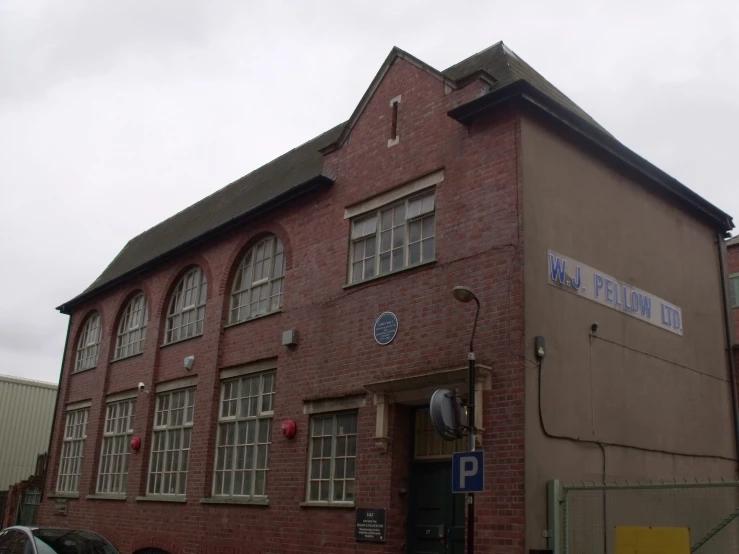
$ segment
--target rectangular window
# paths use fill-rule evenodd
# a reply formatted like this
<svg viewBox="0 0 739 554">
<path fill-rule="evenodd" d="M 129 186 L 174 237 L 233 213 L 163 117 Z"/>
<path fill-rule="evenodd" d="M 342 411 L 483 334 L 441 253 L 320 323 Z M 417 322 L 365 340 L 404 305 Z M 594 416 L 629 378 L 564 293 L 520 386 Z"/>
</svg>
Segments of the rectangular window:
<svg viewBox="0 0 739 554">
<path fill-rule="evenodd" d="M 89 413 L 89 408 L 66 412 L 67 413 L 57 485 L 57 493 L 79 493 L 79 479 L 81 474 Z"/>
<path fill-rule="evenodd" d="M 185 495 L 186 487 L 194 412 L 195 389 L 191 388 L 162 393 L 157 395 L 150 464 L 147 488 L 147 494 L 164 495 Z"/>
<path fill-rule="evenodd" d="M 97 492 L 108 494 L 122 494 L 126 492 L 127 477 L 131 437 L 133 433 L 133 423 L 136 403 L 135 399 L 107 404 L 106 414 L 97 484 Z"/>
<path fill-rule="evenodd" d="M 313 502 L 340 503 L 353 503 L 356 465 L 357 412 L 313 416 L 311 420 L 309 447 L 309 459 L 307 493 L 307 500 Z"/>
<path fill-rule="evenodd" d="M 213 488 L 213 496 L 265 497 L 274 404 L 275 374 L 272 372 L 260 374 L 250 375 L 223 382 L 221 386 L 221 394 Z"/>
<path fill-rule="evenodd" d="M 357 283 L 367 279 L 433 260 L 435 256 L 435 191 L 431 190 L 408 198 L 397 203 L 384 207 L 370 215 L 362 215 L 352 221 L 350 283 Z"/>
<path fill-rule="evenodd" d="M 730 301 L 732 307 L 739 307 L 739 274 L 730 276 L 729 281 Z"/>
</svg>

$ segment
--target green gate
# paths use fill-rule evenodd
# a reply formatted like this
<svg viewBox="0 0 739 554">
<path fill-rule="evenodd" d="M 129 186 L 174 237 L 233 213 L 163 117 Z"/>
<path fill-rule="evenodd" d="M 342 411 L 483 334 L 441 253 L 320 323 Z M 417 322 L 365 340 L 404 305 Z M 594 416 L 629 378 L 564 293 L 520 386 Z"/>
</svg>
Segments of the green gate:
<svg viewBox="0 0 739 554">
<path fill-rule="evenodd" d="M 549 548 L 555 554 L 614 554 L 615 527 L 676 527 L 689 529 L 692 554 L 720 554 L 739 551 L 739 481 L 692 481 L 603 483 L 566 483 L 556 480 L 550 482 L 548 491 L 549 533 Z"/>
<path fill-rule="evenodd" d="M 37 513 L 41 498 L 41 490 L 37 488 L 27 488 L 21 501 L 18 506 L 16 521 L 16 525 L 29 526 L 35 525 L 36 521 Z"/>
</svg>

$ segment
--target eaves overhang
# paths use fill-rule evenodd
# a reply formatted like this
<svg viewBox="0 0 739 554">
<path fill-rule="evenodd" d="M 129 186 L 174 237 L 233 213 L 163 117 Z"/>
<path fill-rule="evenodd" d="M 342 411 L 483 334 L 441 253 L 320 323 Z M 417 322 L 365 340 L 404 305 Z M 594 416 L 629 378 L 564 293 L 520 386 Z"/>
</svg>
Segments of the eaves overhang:
<svg viewBox="0 0 739 554">
<path fill-rule="evenodd" d="M 184 242 L 122 274 L 92 289 L 88 290 L 55 308 L 60 312 L 69 315 L 74 307 L 143 273 L 158 265 L 179 255 L 187 250 L 223 234 L 280 206 L 313 192 L 323 190 L 334 184 L 334 179 L 322 174 L 311 178 L 268 200 L 259 205 L 255 206 L 193 238 Z"/>
<path fill-rule="evenodd" d="M 732 217 L 690 189 L 625 146 L 609 134 L 604 132 L 564 106 L 543 93 L 525 80 L 518 80 L 448 111 L 448 116 L 467 126 L 482 116 L 505 105 L 515 103 L 534 115 L 549 122 L 572 138 L 584 143 L 622 168 L 626 173 L 630 173 L 658 194 L 671 198 L 688 211 L 720 232 L 727 234 L 734 226 Z"/>
</svg>

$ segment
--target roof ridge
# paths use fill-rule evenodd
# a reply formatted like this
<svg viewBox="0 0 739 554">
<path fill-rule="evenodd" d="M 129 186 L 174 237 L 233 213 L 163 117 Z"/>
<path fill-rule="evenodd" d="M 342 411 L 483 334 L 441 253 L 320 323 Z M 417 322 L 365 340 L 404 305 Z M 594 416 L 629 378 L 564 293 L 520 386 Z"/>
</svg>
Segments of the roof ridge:
<svg viewBox="0 0 739 554">
<path fill-rule="evenodd" d="M 504 45 L 503 40 L 499 40 L 499 41 L 492 45 L 487 47 L 480 51 L 465 57 L 465 58 L 443 70 L 442 73 L 445 73 L 452 70 L 456 67 L 466 62 L 473 57 L 481 55 L 496 48 L 501 45 Z"/>
</svg>

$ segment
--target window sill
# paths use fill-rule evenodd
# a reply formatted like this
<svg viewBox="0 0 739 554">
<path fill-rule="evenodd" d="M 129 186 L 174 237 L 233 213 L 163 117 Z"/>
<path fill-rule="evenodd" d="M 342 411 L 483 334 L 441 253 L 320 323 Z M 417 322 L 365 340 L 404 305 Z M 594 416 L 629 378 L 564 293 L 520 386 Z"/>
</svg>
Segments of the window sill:
<svg viewBox="0 0 739 554">
<path fill-rule="evenodd" d="M 248 323 L 257 320 L 269 317 L 278 314 L 282 313 L 282 309 L 278 310 L 240 321 L 228 324 L 224 326 L 224 329 L 234 327 Z"/>
<path fill-rule="evenodd" d="M 80 497 L 79 493 L 53 493 L 55 494 L 47 495 L 47 498 L 53 499 L 58 498 L 74 499 L 78 499 Z"/>
<path fill-rule="evenodd" d="M 90 494 L 85 497 L 86 500 L 112 500 L 125 501 L 127 497 L 124 493 L 123 495 L 117 494 Z"/>
<path fill-rule="evenodd" d="M 200 504 L 207 504 L 246 505 L 269 506 L 269 500 L 267 497 L 251 498 L 225 497 L 207 497 L 200 500 Z"/>
<path fill-rule="evenodd" d="M 72 372 L 72 375 L 75 375 L 91 371 L 97 368 L 97 366 L 94 366 L 94 367 L 78 370 Z"/>
<path fill-rule="evenodd" d="M 396 275 L 431 266 L 437 263 L 435 259 L 401 269 L 373 277 L 354 283 L 350 283 L 343 286 L 342 288 L 346 290 L 352 288 L 357 287 L 383 279 L 389 278 Z"/>
<path fill-rule="evenodd" d="M 126 360 L 133 358 L 137 356 L 141 356 L 145 353 L 143 351 L 135 354 L 128 355 L 123 357 L 117 358 L 111 360 L 110 363 L 114 363 Z"/>
<path fill-rule="evenodd" d="M 171 346 L 192 340 L 202 338 L 203 334 L 203 333 L 196 335 L 175 341 L 167 343 L 160 345 L 160 348 L 163 348 Z"/>
<path fill-rule="evenodd" d="M 140 496 L 136 497 L 135 501 L 160 502 L 186 503 L 188 498 L 184 495 L 148 495 L 146 496 Z"/>
<path fill-rule="evenodd" d="M 340 503 L 336 502 L 332 503 L 324 502 L 308 501 L 298 503 L 300 507 L 319 508 L 347 509 L 355 509 L 355 502 L 348 502 Z"/>
</svg>

